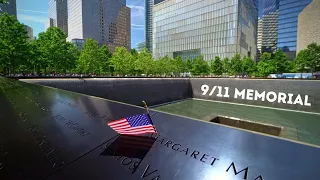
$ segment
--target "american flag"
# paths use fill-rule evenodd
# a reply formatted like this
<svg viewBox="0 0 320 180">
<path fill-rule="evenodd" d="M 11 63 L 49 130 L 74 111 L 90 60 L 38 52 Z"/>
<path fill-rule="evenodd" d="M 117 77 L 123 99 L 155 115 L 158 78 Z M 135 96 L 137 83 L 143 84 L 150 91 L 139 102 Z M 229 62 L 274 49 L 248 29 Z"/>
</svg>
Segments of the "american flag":
<svg viewBox="0 0 320 180">
<path fill-rule="evenodd" d="M 152 123 L 150 116 L 147 114 L 139 114 L 141 115 L 136 115 L 124 118 L 117 120 L 112 121 L 107 123 L 110 127 L 118 133 L 121 134 L 130 135 L 134 135 L 149 134 L 156 133 L 156 131 Z"/>
</svg>

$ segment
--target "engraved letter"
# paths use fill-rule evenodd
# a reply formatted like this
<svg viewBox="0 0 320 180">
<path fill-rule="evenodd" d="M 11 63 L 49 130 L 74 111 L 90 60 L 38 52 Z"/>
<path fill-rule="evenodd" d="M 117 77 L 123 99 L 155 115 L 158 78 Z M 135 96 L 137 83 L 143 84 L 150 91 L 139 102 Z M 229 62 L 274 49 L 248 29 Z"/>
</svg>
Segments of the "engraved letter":
<svg viewBox="0 0 320 180">
<path fill-rule="evenodd" d="M 262 176 L 261 175 L 255 179 L 253 180 L 263 180 Z"/>
<path fill-rule="evenodd" d="M 181 145 L 179 144 L 174 144 L 172 147 L 173 150 L 178 151 L 179 149 L 179 147 L 181 147 Z M 173 148 L 176 146 L 179 146 L 178 148 Z"/>
<path fill-rule="evenodd" d="M 197 160 L 196 155 L 199 155 L 199 152 L 198 151 L 194 151 L 190 156 L 190 157 L 194 156 L 195 160 L 196 158 Z"/>
<path fill-rule="evenodd" d="M 245 99 L 245 90 L 244 88 L 241 92 L 236 88 L 235 89 L 234 99 L 235 97 L 237 100 L 238 96 L 241 96 L 241 99 Z"/>
<path fill-rule="evenodd" d="M 229 95 L 229 87 L 225 87 L 224 90 L 225 88 L 225 93 L 224 97 L 227 98 L 231 97 Z"/>
<path fill-rule="evenodd" d="M 233 162 L 232 163 L 228 168 L 226 171 L 227 173 L 232 165 L 235 175 L 236 175 L 242 172 L 243 171 L 245 171 L 244 178 L 245 179 L 247 179 L 248 169 L 248 167 L 238 172 L 237 173 L 236 168 Z"/>
<path fill-rule="evenodd" d="M 172 142 L 168 140 L 165 144 L 165 146 L 169 147 L 169 144 L 172 144 Z"/>
<path fill-rule="evenodd" d="M 188 148 L 185 149 L 179 152 L 185 152 L 186 156 L 188 153 Z"/>
<path fill-rule="evenodd" d="M 145 170 L 141 177 L 142 178 L 146 177 L 156 172 L 158 171 L 156 170 L 155 170 L 147 174 L 147 172 L 149 169 L 150 165 L 148 165 Z"/>
<path fill-rule="evenodd" d="M 214 158 L 211 164 L 212 166 L 214 164 L 216 160 L 220 160 L 218 158 L 212 157 L 213 158 Z"/>
<path fill-rule="evenodd" d="M 201 158 L 200 161 L 204 162 L 206 162 L 202 160 L 204 159 L 208 159 L 205 157 L 209 155 L 204 154 Z"/>
<path fill-rule="evenodd" d="M 218 92 L 217 97 L 223 97 L 222 94 L 222 87 L 220 86 L 218 86 Z"/>
</svg>

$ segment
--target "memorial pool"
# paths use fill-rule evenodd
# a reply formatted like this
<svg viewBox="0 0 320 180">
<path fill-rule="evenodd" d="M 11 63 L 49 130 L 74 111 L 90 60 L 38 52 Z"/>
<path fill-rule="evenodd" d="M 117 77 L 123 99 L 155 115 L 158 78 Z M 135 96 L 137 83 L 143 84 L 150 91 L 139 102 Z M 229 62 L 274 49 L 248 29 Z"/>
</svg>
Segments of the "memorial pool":
<svg viewBox="0 0 320 180">
<path fill-rule="evenodd" d="M 288 139 L 302 142 L 316 145 L 320 145 L 320 133 L 319 129 L 320 125 L 320 114 L 279 109 L 254 106 L 249 106 L 238 104 L 234 104 L 218 102 L 190 99 L 162 106 L 155 107 L 154 109 L 174 114 L 180 115 L 197 119 L 203 119 L 207 116 L 211 114 L 234 117 L 246 120 L 262 123 L 270 124 L 283 127 L 283 132 L 282 137 Z"/>
</svg>

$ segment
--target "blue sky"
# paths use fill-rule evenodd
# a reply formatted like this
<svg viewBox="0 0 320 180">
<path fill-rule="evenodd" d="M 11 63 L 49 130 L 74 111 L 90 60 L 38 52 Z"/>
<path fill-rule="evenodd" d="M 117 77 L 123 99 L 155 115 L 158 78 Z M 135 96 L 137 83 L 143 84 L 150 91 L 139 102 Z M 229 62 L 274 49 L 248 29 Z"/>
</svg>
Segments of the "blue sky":
<svg viewBox="0 0 320 180">
<path fill-rule="evenodd" d="M 23 23 L 33 28 L 35 36 L 41 32 L 45 31 L 45 27 L 44 24 L 47 20 L 48 10 L 48 0 L 17 0 L 17 12 L 18 20 Z M 127 6 L 131 8 L 131 47 L 134 48 L 138 42 L 144 42 L 144 28 L 145 24 L 144 11 L 144 0 L 127 0 Z"/>
</svg>

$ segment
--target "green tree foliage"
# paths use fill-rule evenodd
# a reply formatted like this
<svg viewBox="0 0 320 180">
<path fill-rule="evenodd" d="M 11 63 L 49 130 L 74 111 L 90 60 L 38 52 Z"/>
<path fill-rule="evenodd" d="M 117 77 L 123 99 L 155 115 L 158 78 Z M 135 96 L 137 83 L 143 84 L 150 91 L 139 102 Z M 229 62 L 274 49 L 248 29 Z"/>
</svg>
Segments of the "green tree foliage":
<svg viewBox="0 0 320 180">
<path fill-rule="evenodd" d="M 0 0 L 0 4 L 8 4 L 8 0 Z"/>
<path fill-rule="evenodd" d="M 292 68 L 290 61 L 289 61 L 287 56 L 282 50 L 278 50 L 274 55 L 274 57 L 272 59 L 276 69 L 276 72 L 279 73 L 291 72 Z"/>
<path fill-rule="evenodd" d="M 103 72 L 104 64 L 105 66 L 105 61 L 103 58 L 104 55 L 99 47 L 98 42 L 90 38 L 85 41 L 83 50 L 81 52 L 79 59 L 77 63 L 77 70 L 79 73 L 83 73 L 87 74 L 92 73 L 96 74 L 100 74 Z"/>
<path fill-rule="evenodd" d="M 153 73 L 153 68 L 154 62 L 152 56 L 152 54 L 145 48 L 139 53 L 138 53 L 136 61 L 134 63 L 134 68 L 138 75 L 143 74 L 149 75 Z"/>
<path fill-rule="evenodd" d="M 231 63 L 229 59 L 229 57 L 228 59 L 227 57 L 223 59 L 223 73 L 225 73 L 230 74 L 231 70 Z"/>
<path fill-rule="evenodd" d="M 103 45 L 100 49 L 101 56 L 102 60 L 102 67 L 103 73 L 106 73 L 111 74 L 113 71 L 113 69 L 111 69 L 111 61 L 110 63 L 112 56 L 112 54 L 107 45 Z"/>
<path fill-rule="evenodd" d="M 308 45 L 307 49 L 300 51 L 294 61 L 296 68 L 299 72 L 312 72 L 319 71 L 320 69 L 320 45 L 315 44 L 317 43 L 313 43 L 309 45 Z"/>
<path fill-rule="evenodd" d="M 139 53 L 140 52 L 144 49 L 147 47 L 146 46 L 145 42 L 141 42 L 136 45 L 136 49 Z"/>
<path fill-rule="evenodd" d="M 163 75 L 170 76 L 173 71 L 173 68 L 171 64 L 172 63 L 172 59 L 168 56 L 167 55 L 155 61 L 154 73 L 159 75 Z"/>
<path fill-rule="evenodd" d="M 6 73 L 15 73 L 20 65 L 24 65 L 27 59 L 29 50 L 28 46 L 27 37 L 28 39 L 27 33 L 23 24 L 19 23 L 14 16 L 10 16 L 6 13 L 3 13 L 0 17 L 0 68 Z"/>
<path fill-rule="evenodd" d="M 192 66 L 192 75 L 209 75 L 210 73 L 210 67 L 207 61 L 204 60 L 202 55 L 198 57 L 193 61 Z"/>
<path fill-rule="evenodd" d="M 257 75 L 261 77 L 267 77 L 269 74 L 276 73 L 276 67 L 273 60 L 272 61 L 271 54 L 266 52 L 264 53 L 263 53 L 259 62 L 257 66 Z"/>
<path fill-rule="evenodd" d="M 252 74 L 253 76 L 256 70 L 256 65 L 254 61 L 249 57 L 244 57 L 242 61 L 242 66 L 244 74 L 252 76 Z"/>
<path fill-rule="evenodd" d="M 177 56 L 175 59 L 175 68 L 176 66 L 175 70 L 177 70 L 174 72 L 179 73 L 183 73 L 187 71 L 186 62 L 184 61 L 183 60 L 180 56 Z"/>
<path fill-rule="evenodd" d="M 192 60 L 188 59 L 187 59 L 185 64 L 186 66 L 186 72 L 191 72 L 192 70 L 192 63 L 193 65 Z"/>
<path fill-rule="evenodd" d="M 69 42 L 66 41 L 66 35 L 60 28 L 56 27 L 50 27 L 44 32 L 40 33 L 38 38 L 36 41 L 41 62 L 42 65 L 46 73 L 47 71 L 47 67 L 49 71 L 54 71 L 58 73 L 64 73 L 68 70 L 72 69 L 75 65 L 75 61 L 77 58 L 78 53 L 75 46 Z"/>
<path fill-rule="evenodd" d="M 130 52 L 132 56 L 133 55 L 135 57 L 139 56 L 138 55 L 138 51 L 136 49 L 132 49 Z"/>
<path fill-rule="evenodd" d="M 219 57 L 217 55 L 214 60 L 211 61 L 211 69 L 212 73 L 214 73 L 216 75 L 222 75 L 222 74 L 224 71 L 223 65 Z"/>
<path fill-rule="evenodd" d="M 242 67 L 241 56 L 240 54 L 236 54 L 231 60 L 231 69 L 230 69 L 233 74 L 237 75 L 241 74 L 243 69 Z"/>
<path fill-rule="evenodd" d="M 111 59 L 111 65 L 118 74 L 125 75 L 135 74 L 134 69 L 134 63 L 135 59 L 131 53 L 129 53 L 125 47 L 118 47 L 113 55 Z"/>
</svg>

